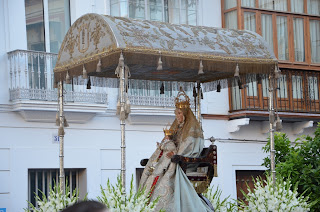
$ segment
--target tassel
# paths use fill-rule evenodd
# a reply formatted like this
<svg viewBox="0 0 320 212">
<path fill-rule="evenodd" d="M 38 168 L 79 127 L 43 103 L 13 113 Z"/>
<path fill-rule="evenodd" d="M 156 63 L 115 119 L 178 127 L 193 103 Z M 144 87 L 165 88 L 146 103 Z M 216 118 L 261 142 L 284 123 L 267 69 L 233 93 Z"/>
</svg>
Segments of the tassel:
<svg viewBox="0 0 320 212">
<path fill-rule="evenodd" d="M 64 127 L 69 127 L 69 125 L 65 117 L 64 118 Z"/>
<path fill-rule="evenodd" d="M 160 94 L 164 94 L 164 85 L 163 82 L 160 88 Z"/>
<path fill-rule="evenodd" d="M 91 89 L 91 83 L 90 76 L 87 83 L 87 89 Z"/>
<path fill-rule="evenodd" d="M 239 69 L 238 62 L 235 69 L 235 72 L 234 77 L 239 77 L 240 76 L 239 73 Z"/>
<path fill-rule="evenodd" d="M 216 92 L 221 92 L 221 89 L 220 80 L 219 83 L 218 83 Z"/>
<path fill-rule="evenodd" d="M 119 58 L 119 62 L 118 67 L 124 67 L 124 59 L 122 51 Z"/>
<path fill-rule="evenodd" d="M 275 77 L 277 80 L 280 76 L 281 71 L 277 65 L 275 65 Z"/>
<path fill-rule="evenodd" d="M 238 83 L 239 89 L 243 89 L 243 86 L 241 81 L 239 77 L 238 79 Z"/>
<path fill-rule="evenodd" d="M 276 122 L 276 127 L 275 125 L 276 131 L 280 131 L 282 128 L 282 121 L 279 117 L 278 115 Z"/>
<path fill-rule="evenodd" d="M 161 54 L 158 61 L 157 70 L 158 71 L 164 70 L 163 69 L 161 57 Z"/>
<path fill-rule="evenodd" d="M 87 72 L 84 65 L 83 66 L 83 73 L 82 77 L 83 79 L 87 79 L 88 78 L 87 73 Z"/>
<path fill-rule="evenodd" d="M 196 98 L 197 96 L 196 87 L 194 85 L 193 90 L 193 97 Z"/>
<path fill-rule="evenodd" d="M 70 84 L 71 82 L 70 77 L 68 72 L 67 70 L 66 79 L 66 84 Z"/>
<path fill-rule="evenodd" d="M 100 58 L 97 64 L 96 72 L 99 73 L 101 72 L 101 60 Z"/>
<path fill-rule="evenodd" d="M 65 135 L 64 128 L 63 127 L 59 127 L 58 134 L 60 136 L 64 136 Z"/>
<path fill-rule="evenodd" d="M 212 177 L 218 177 L 217 170 L 217 164 L 212 165 L 214 166 L 214 176 Z"/>
<path fill-rule="evenodd" d="M 59 112 L 57 112 L 56 115 L 56 126 L 59 126 L 60 124 L 59 116 Z"/>
<path fill-rule="evenodd" d="M 201 99 L 203 99 L 203 94 L 202 89 L 201 87 L 200 92 Z"/>
<path fill-rule="evenodd" d="M 199 66 L 199 68 L 198 75 L 203 74 L 204 74 L 203 69 L 203 64 L 201 59 Z"/>
</svg>

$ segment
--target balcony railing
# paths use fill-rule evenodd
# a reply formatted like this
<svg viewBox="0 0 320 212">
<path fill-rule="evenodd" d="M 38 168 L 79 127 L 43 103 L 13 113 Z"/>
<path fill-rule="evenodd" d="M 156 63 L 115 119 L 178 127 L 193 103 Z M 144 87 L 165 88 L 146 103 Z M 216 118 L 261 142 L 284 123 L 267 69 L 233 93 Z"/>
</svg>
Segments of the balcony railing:
<svg viewBox="0 0 320 212">
<path fill-rule="evenodd" d="M 53 78 L 54 76 L 53 71 L 57 58 L 57 54 L 43 52 L 23 50 L 16 50 L 8 53 L 9 67 L 9 85 L 10 99 L 11 101 L 20 100 L 29 100 L 52 101 L 57 101 L 57 89 L 53 88 Z M 65 95 L 65 100 L 69 102 L 79 102 L 103 104 L 107 103 L 107 96 L 106 87 L 103 87 L 104 79 L 91 78 L 91 83 L 92 85 L 90 90 L 86 90 L 87 81 L 80 77 L 72 79 L 72 85 L 65 85 L 66 94 Z"/>
<path fill-rule="evenodd" d="M 320 87 L 319 82 L 320 73 L 307 71 L 294 71 L 282 70 L 282 74 L 277 83 L 277 88 L 275 95 L 274 107 L 278 109 L 281 112 L 292 112 L 315 113 L 320 113 L 319 92 Z M 268 110 L 268 81 L 266 77 L 260 77 L 263 79 L 248 83 L 241 90 L 235 83 L 230 92 L 231 96 L 230 100 L 231 106 L 230 111 L 247 110 Z"/>
</svg>

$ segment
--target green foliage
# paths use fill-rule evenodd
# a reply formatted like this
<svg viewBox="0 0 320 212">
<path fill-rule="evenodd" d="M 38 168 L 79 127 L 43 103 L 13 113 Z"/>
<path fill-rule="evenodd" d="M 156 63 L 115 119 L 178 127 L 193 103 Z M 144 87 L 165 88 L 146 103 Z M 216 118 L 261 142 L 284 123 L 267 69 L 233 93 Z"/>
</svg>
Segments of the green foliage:
<svg viewBox="0 0 320 212">
<path fill-rule="evenodd" d="M 311 206 L 315 203 L 308 203 L 309 196 L 305 197 L 303 195 L 299 195 L 297 191 L 298 184 L 297 182 L 293 188 L 289 178 L 285 180 L 279 176 L 276 181 L 275 185 L 273 185 L 272 177 L 267 174 L 265 182 L 259 176 L 254 182 L 254 187 L 253 191 L 247 183 L 248 193 L 247 195 L 244 191 L 241 191 L 245 197 L 245 199 L 248 203 L 247 205 L 244 200 L 239 201 L 239 211 L 253 212 L 268 211 L 272 212 L 275 211 L 287 211 L 302 212 L 309 211 Z"/>
<path fill-rule="evenodd" d="M 130 191 L 127 195 L 125 192 L 125 189 L 122 184 L 120 176 L 118 176 L 116 186 L 111 185 L 109 179 L 107 182 L 107 186 L 104 190 L 101 185 L 101 197 L 97 197 L 98 200 L 103 203 L 113 212 L 127 212 L 131 211 L 142 212 L 149 212 L 154 211 L 155 207 L 159 200 L 159 198 L 154 199 L 156 200 L 151 201 L 149 197 L 148 193 L 145 192 L 145 189 L 139 189 L 136 193 L 133 184 L 133 177 L 132 175 L 130 186 Z"/>
<path fill-rule="evenodd" d="M 275 137 L 275 148 L 276 152 L 275 156 L 276 168 L 276 173 L 281 176 L 285 178 L 290 178 L 293 184 L 298 184 L 297 191 L 301 194 L 304 192 L 310 193 L 310 200 L 318 202 L 310 209 L 313 211 L 320 211 L 320 125 L 318 125 L 314 137 L 308 136 L 302 136 L 296 140 L 293 146 L 290 145 L 290 142 L 287 137 L 284 133 L 277 133 Z M 270 161 L 269 157 L 264 159 L 263 165 L 270 169 Z M 264 147 L 264 151 L 267 152 L 270 150 L 270 142 Z"/>
<path fill-rule="evenodd" d="M 67 207 L 73 204 L 79 199 L 78 195 L 78 191 L 75 189 L 71 194 L 70 188 L 67 184 L 65 190 L 65 194 L 63 194 L 59 184 L 54 183 L 53 189 L 52 189 L 50 184 L 50 187 L 48 199 L 45 194 L 40 190 L 38 191 L 41 193 L 41 197 L 35 194 L 36 196 L 37 205 L 35 206 L 30 202 L 28 202 L 29 206 L 29 208 L 28 209 L 24 209 L 24 211 L 29 212 L 58 212 Z"/>
<path fill-rule="evenodd" d="M 221 197 L 222 191 L 221 191 L 218 186 L 215 190 L 214 186 L 213 186 L 209 188 L 207 192 L 203 194 L 212 204 L 216 212 L 231 212 L 236 211 L 237 207 L 237 205 L 235 201 L 231 202 L 230 200 L 229 202 L 229 196 L 223 199 Z"/>
</svg>

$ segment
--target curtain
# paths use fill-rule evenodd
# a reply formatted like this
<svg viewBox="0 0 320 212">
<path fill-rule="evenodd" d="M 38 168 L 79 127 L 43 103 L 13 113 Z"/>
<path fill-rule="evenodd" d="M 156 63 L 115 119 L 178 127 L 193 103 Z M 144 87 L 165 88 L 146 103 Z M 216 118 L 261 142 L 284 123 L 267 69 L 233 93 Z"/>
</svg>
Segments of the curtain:
<svg viewBox="0 0 320 212">
<path fill-rule="evenodd" d="M 308 84 L 309 94 L 309 98 L 312 100 L 319 100 L 319 96 L 318 81 L 317 77 L 311 76 L 309 76 L 308 79 Z"/>
<path fill-rule="evenodd" d="M 236 29 L 238 28 L 237 23 L 237 10 L 232 11 L 227 13 L 225 13 L 225 28 L 232 29 Z"/>
<path fill-rule="evenodd" d="M 168 0 L 168 18 L 170 23 L 179 24 L 180 22 L 180 8 L 179 1 L 175 0 Z"/>
<path fill-rule="evenodd" d="M 155 21 L 163 21 L 162 9 L 162 0 L 148 0 L 148 11 L 150 20 Z M 144 4 L 144 0 L 140 0 L 142 1 L 142 4 Z"/>
<path fill-rule="evenodd" d="M 259 7 L 265 9 L 278 10 L 283 11 L 287 11 L 287 0 L 259 0 Z M 303 0 L 299 0 L 297 1 L 301 1 Z"/>
<path fill-rule="evenodd" d="M 139 19 L 145 19 L 145 4 L 144 0 L 130 0 L 129 3 L 129 16 L 130 18 Z M 161 17 L 162 19 L 162 14 Z M 125 9 L 124 7 L 123 9 Z"/>
<path fill-rule="evenodd" d="M 320 1 L 318 0 L 308 0 L 307 4 L 308 3 L 307 9 L 308 7 L 308 14 L 320 15 Z"/>
<path fill-rule="evenodd" d="M 304 1 L 302 0 L 291 0 L 291 12 L 302 13 L 304 13 Z"/>
<path fill-rule="evenodd" d="M 256 32 L 256 14 L 252 12 L 244 12 L 244 29 Z"/>
<path fill-rule="evenodd" d="M 255 0 L 242 0 L 241 2 L 241 6 L 250 7 L 256 7 L 255 2 Z"/>
<path fill-rule="evenodd" d="M 294 47 L 295 57 L 295 61 L 302 62 L 306 61 L 305 60 L 304 43 L 304 19 L 302 18 L 293 18 L 293 22 L 294 38 Z"/>
<path fill-rule="evenodd" d="M 196 25 L 196 1 L 186 0 L 181 0 L 181 13 L 180 24 Z"/>
<path fill-rule="evenodd" d="M 269 45 L 270 49 L 271 47 L 272 51 L 274 51 L 273 42 L 273 32 L 272 19 L 272 15 L 266 14 L 261 14 L 261 25 L 262 37 L 266 40 Z"/>
<path fill-rule="evenodd" d="M 287 0 L 274 0 L 274 10 L 287 11 Z M 298 1 L 303 1 L 301 0 L 300 0 Z"/>
<path fill-rule="evenodd" d="M 235 0 L 225 0 L 224 3 L 224 9 L 226 10 L 237 6 L 237 1 Z"/>
<path fill-rule="evenodd" d="M 278 59 L 281 60 L 289 60 L 289 56 L 288 41 L 288 34 L 287 21 L 287 17 L 283 16 L 277 16 L 277 31 L 278 49 Z"/>
<path fill-rule="evenodd" d="M 288 90 L 287 83 L 286 75 L 281 75 L 278 81 L 278 88 L 280 88 L 276 91 L 278 91 L 278 98 L 288 98 L 287 91 Z"/>
<path fill-rule="evenodd" d="M 293 99 L 302 99 L 303 97 L 303 93 L 302 80 L 302 76 L 293 75 L 292 78 L 292 91 Z"/>
<path fill-rule="evenodd" d="M 320 63 L 320 21 L 318 20 L 310 20 L 310 34 L 311 52 L 311 62 L 314 63 Z"/>
<path fill-rule="evenodd" d="M 269 9 L 273 10 L 274 9 L 273 4 L 273 0 L 259 0 L 259 8 L 265 9 Z"/>
</svg>

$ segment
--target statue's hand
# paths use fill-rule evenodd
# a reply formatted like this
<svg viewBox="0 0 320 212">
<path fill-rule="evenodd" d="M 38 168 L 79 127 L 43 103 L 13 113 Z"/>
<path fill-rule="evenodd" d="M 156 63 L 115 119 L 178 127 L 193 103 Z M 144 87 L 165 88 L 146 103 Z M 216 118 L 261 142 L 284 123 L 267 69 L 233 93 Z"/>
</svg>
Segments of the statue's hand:
<svg viewBox="0 0 320 212">
<path fill-rule="evenodd" d="M 171 159 L 174 154 L 174 152 L 172 151 L 168 153 L 167 153 L 166 157 L 167 155 L 167 158 Z"/>
</svg>

